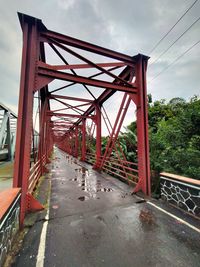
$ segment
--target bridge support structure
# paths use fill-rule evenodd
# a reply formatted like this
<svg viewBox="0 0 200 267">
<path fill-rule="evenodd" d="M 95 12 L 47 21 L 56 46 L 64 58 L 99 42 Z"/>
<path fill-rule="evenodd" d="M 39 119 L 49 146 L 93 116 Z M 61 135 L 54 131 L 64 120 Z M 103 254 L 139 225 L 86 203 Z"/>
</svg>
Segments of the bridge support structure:
<svg viewBox="0 0 200 267">
<path fill-rule="evenodd" d="M 150 195 L 150 171 L 149 158 L 148 135 L 147 97 L 146 86 L 146 72 L 148 57 L 140 54 L 131 56 L 64 35 L 47 29 L 40 19 L 32 17 L 19 13 L 19 18 L 23 33 L 23 45 L 21 75 L 15 161 L 13 187 L 22 187 L 21 208 L 21 214 L 20 221 L 22 226 L 27 210 L 27 199 L 32 202 L 32 209 L 36 210 L 42 208 L 34 199 L 30 197 L 39 178 L 45 170 L 45 165 L 48 161 L 54 144 L 68 153 L 84 161 L 88 161 L 88 155 L 95 168 L 118 176 L 136 184 L 135 192 L 142 190 L 144 194 Z M 137 162 L 128 161 L 118 139 L 124 120 L 131 102 L 136 106 L 137 114 Z M 31 145 L 33 138 L 33 129 L 36 125 L 33 121 L 34 109 L 37 102 L 37 115 L 35 121 L 39 120 L 39 150 L 34 164 L 30 169 L 30 159 Z M 113 126 L 103 104 L 110 99 L 117 92 L 121 92 L 120 105 Z M 103 152 L 102 145 L 102 122 L 108 129 L 108 141 Z M 88 95 L 84 99 L 81 89 Z M 99 59 L 99 63 L 94 62 L 95 57 Z M 51 57 L 54 57 L 55 61 L 51 63 Z M 52 52 L 49 58 L 49 48 Z"/>
<path fill-rule="evenodd" d="M 1 103 L 0 104 L 0 160 L 6 160 L 13 161 L 14 159 L 14 152 L 16 136 L 16 131 L 17 115 L 7 107 Z"/>
</svg>

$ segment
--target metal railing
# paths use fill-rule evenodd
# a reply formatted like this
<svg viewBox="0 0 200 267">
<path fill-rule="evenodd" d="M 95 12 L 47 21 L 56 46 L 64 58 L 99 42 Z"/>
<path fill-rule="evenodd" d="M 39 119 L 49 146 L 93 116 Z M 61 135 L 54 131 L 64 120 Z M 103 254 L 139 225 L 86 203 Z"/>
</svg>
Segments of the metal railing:
<svg viewBox="0 0 200 267">
<path fill-rule="evenodd" d="M 46 160 L 46 155 L 43 155 L 42 160 L 38 160 L 32 167 L 31 166 L 29 179 L 28 192 L 31 193 L 32 193 L 35 188 L 36 185 L 39 179 L 42 174 L 42 169 L 45 164 Z"/>
<path fill-rule="evenodd" d="M 137 183 L 138 181 L 138 165 L 139 164 L 128 161 L 119 159 L 118 158 L 110 157 L 109 159 L 105 159 L 102 168 L 102 170 L 107 173 L 111 175 L 120 179 L 124 180 L 129 183 L 130 182 Z M 91 153 L 87 153 L 86 157 L 86 161 L 91 164 L 94 164 L 96 160 L 95 155 L 96 154 Z M 103 157 L 102 155 L 101 160 L 102 162 Z"/>
</svg>

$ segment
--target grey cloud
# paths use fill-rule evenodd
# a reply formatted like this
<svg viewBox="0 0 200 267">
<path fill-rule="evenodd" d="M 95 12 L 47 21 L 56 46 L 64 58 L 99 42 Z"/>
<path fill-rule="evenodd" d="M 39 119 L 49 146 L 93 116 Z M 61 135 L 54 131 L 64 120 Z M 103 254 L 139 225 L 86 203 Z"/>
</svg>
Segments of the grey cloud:
<svg viewBox="0 0 200 267">
<path fill-rule="evenodd" d="M 16 12 L 18 11 L 32 15 L 42 19 L 45 25 L 50 29 L 56 31 L 100 45 L 132 55 L 139 53 L 143 53 L 147 54 L 155 44 L 163 35 L 169 29 L 192 2 L 179 0 L 174 1 L 168 0 L 163 1 L 157 0 L 132 1 L 128 0 L 119 1 L 113 0 L 54 0 L 44 1 L 34 0 L 6 1 L 0 0 L 1 9 L 0 10 L 0 52 L 1 64 L 0 79 L 1 83 L 0 92 L 1 97 L 0 101 L 5 102 L 16 107 L 18 102 L 17 95 L 18 95 L 22 37 L 21 31 Z M 194 94 L 199 94 L 199 70 L 200 64 L 198 58 L 200 47 L 199 45 L 186 55 L 178 63 L 161 75 L 153 82 L 148 85 L 149 90 L 153 95 L 154 99 L 166 98 L 168 99 L 176 96 L 180 96 L 188 98 Z M 148 76 L 150 79 L 158 73 L 200 37 L 200 25 L 199 23 L 186 35 L 159 61 L 155 64 L 149 67 Z M 200 1 L 185 17 L 169 36 L 161 44 L 152 54 L 151 62 L 182 32 L 199 16 L 200 6 Z"/>
</svg>

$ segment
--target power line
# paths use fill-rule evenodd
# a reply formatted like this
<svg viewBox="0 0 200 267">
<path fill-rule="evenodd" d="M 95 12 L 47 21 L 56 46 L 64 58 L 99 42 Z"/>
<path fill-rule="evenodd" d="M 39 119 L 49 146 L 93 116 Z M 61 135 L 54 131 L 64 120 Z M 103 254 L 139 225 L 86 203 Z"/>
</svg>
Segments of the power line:
<svg viewBox="0 0 200 267">
<path fill-rule="evenodd" d="M 177 21 L 168 31 L 155 45 L 150 51 L 149 54 L 151 54 L 158 46 L 168 35 L 175 27 L 182 19 L 189 11 L 198 1 L 199 0 L 195 0 L 184 13 Z"/>
<path fill-rule="evenodd" d="M 199 17 L 183 32 L 172 44 L 157 57 L 150 65 L 156 64 L 154 63 L 157 62 L 159 58 L 160 59 L 175 43 L 179 40 L 193 27 L 200 19 L 200 17 Z"/>
<path fill-rule="evenodd" d="M 179 56 L 173 61 L 169 64 L 160 72 L 149 81 L 151 82 L 157 78 L 159 76 L 171 66 L 175 63 L 182 57 L 197 45 L 200 43 L 200 40 L 198 41 L 191 46 Z"/>
</svg>

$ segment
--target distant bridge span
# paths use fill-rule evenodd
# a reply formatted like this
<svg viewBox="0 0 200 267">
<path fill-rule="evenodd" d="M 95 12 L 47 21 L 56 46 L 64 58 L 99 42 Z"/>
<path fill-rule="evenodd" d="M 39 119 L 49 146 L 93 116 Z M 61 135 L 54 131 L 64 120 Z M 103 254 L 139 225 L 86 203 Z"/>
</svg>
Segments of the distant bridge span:
<svg viewBox="0 0 200 267">
<path fill-rule="evenodd" d="M 16 129 L 17 119 L 17 115 L 7 107 L 4 104 L 0 103 L 0 161 L 5 160 L 11 160 L 11 162 L 14 158 L 14 152 L 16 136 Z"/>
</svg>

